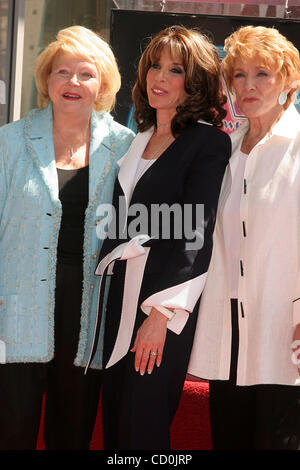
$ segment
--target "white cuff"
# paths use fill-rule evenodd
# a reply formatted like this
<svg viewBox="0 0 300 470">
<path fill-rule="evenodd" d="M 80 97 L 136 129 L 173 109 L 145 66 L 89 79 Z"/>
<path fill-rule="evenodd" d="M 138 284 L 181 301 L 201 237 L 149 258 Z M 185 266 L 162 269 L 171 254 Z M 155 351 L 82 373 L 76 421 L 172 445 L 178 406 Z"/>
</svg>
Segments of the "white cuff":
<svg viewBox="0 0 300 470">
<path fill-rule="evenodd" d="M 154 307 L 157 305 L 167 308 L 174 309 L 182 309 L 187 311 L 192 312 L 203 290 L 207 275 L 207 273 L 198 276 L 185 282 L 171 287 L 155 293 L 143 301 L 142 307 Z"/>
<path fill-rule="evenodd" d="M 207 272 L 192 279 L 180 284 L 156 293 L 144 300 L 141 305 L 141 309 L 145 314 L 149 315 L 152 307 L 156 308 L 168 317 L 167 327 L 176 334 L 180 334 L 184 327 L 189 316 L 189 312 L 192 312 L 201 294 L 207 277 Z M 167 309 L 173 309 L 173 314 L 170 319 L 171 312 Z"/>
<path fill-rule="evenodd" d="M 155 306 L 154 308 L 164 315 L 170 320 L 174 317 L 175 313 L 174 311 L 168 309 L 168 308 L 161 306 Z"/>
<path fill-rule="evenodd" d="M 171 311 L 160 306 L 156 306 L 146 307 L 142 304 L 141 306 L 141 310 L 147 315 L 149 315 L 153 307 L 165 314 L 165 313 L 159 309 L 164 308 L 164 310 L 168 310 L 168 315 L 173 314 L 172 318 L 167 321 L 167 327 L 168 329 L 176 334 L 180 334 L 184 327 L 187 321 L 190 313 L 185 310 L 177 308 L 172 313 Z"/>
</svg>

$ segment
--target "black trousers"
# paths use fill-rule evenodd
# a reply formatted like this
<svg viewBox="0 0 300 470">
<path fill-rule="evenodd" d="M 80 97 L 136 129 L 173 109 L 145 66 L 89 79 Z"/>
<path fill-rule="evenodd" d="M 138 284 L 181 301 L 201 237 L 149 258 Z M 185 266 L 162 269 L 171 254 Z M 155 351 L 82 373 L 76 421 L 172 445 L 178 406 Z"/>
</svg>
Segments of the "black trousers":
<svg viewBox="0 0 300 470">
<path fill-rule="evenodd" d="M 136 372 L 134 366 L 135 354 L 130 352 L 116 364 L 109 368 L 104 370 L 102 395 L 103 407 L 104 445 L 105 449 L 134 450 L 170 450 L 170 425 L 176 412 L 181 395 L 184 383 L 193 340 L 198 308 L 190 316 L 182 332 L 178 335 L 168 330 L 163 355 L 161 367 L 155 367 L 151 375 L 146 372 L 143 376 Z M 106 326 L 104 348 L 104 359 L 108 360 L 112 349 L 118 328 L 122 301 L 122 293 L 124 277 L 116 272 L 114 268 L 107 308 Z M 138 309 L 130 350 L 133 345 L 137 330 L 146 317 L 142 310 Z M 145 289 L 143 294 L 146 299 L 147 293 Z M 152 280 L 146 279 L 146 284 Z"/>
<path fill-rule="evenodd" d="M 0 450 L 12 450 L 35 449 L 40 421 L 43 394 L 46 392 L 45 421 L 45 429 L 44 438 L 47 449 L 78 450 L 88 449 L 90 444 L 97 411 L 102 376 L 101 372 L 89 369 L 85 376 L 84 369 L 73 365 L 78 343 L 79 334 L 82 284 L 82 266 L 58 264 L 57 269 L 57 278 L 55 314 L 55 358 L 47 364 L 38 363 L 30 364 L 6 364 L 0 366 Z"/>
<path fill-rule="evenodd" d="M 231 299 L 232 325 L 232 344 L 230 378 L 226 381 L 210 381 L 210 409 L 213 450 L 261 450 L 288 449 L 289 436 L 296 430 L 287 428 L 283 429 L 283 423 L 287 423 L 291 408 L 300 400 L 300 388 L 296 386 L 272 385 L 237 386 L 236 379 L 238 348 L 239 341 L 238 334 L 238 316 L 237 299 Z M 291 420 L 291 424 L 295 421 Z"/>
</svg>

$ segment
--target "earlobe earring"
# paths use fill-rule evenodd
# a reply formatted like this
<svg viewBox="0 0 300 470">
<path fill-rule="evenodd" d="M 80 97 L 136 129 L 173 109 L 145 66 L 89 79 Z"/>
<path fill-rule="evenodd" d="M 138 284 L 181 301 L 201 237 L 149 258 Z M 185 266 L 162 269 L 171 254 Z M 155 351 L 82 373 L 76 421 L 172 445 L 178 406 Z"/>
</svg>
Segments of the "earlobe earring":
<svg viewBox="0 0 300 470">
<path fill-rule="evenodd" d="M 279 105 L 283 106 L 286 103 L 287 99 L 287 93 L 283 91 L 279 94 L 278 101 Z"/>
</svg>

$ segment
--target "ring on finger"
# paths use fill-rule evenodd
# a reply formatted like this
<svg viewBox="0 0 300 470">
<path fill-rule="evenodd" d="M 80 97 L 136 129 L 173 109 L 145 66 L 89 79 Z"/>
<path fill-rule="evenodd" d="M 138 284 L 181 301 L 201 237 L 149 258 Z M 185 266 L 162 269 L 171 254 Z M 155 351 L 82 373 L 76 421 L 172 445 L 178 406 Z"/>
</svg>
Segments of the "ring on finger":
<svg viewBox="0 0 300 470">
<path fill-rule="evenodd" d="M 151 350 L 150 355 L 154 356 L 157 356 L 158 355 L 157 352 L 152 351 Z"/>
</svg>

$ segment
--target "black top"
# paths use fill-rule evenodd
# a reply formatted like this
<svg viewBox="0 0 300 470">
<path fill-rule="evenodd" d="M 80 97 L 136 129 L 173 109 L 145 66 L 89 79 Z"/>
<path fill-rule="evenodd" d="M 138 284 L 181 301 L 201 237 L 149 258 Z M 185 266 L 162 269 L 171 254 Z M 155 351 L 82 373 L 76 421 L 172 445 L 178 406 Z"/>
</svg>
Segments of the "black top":
<svg viewBox="0 0 300 470">
<path fill-rule="evenodd" d="M 66 264 L 82 264 L 83 258 L 84 227 L 85 213 L 88 204 L 89 190 L 89 167 L 87 166 L 82 168 L 74 170 L 66 170 L 57 168 L 59 187 L 59 196 L 62 206 L 62 217 L 59 235 L 57 253 L 57 261 Z"/>
</svg>

